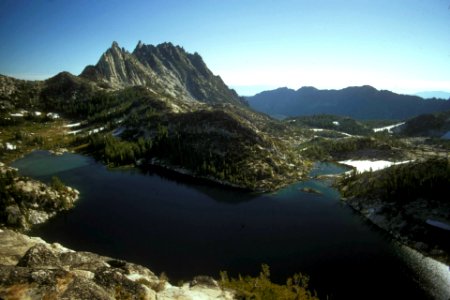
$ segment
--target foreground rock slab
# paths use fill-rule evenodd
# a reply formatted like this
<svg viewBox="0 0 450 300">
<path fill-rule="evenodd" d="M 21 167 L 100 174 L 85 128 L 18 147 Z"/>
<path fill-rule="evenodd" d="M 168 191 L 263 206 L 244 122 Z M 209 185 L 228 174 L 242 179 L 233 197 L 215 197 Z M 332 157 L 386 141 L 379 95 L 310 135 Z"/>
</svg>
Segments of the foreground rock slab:
<svg viewBox="0 0 450 300">
<path fill-rule="evenodd" d="M 234 293 L 220 288 L 215 280 L 209 277 L 200 276 L 180 287 L 173 286 L 164 279 L 158 277 L 148 269 L 142 266 L 87 252 L 77 252 L 66 248 L 58 244 L 50 244 L 39 238 L 33 238 L 9 229 L 1 229 L 0 234 L 0 299 L 161 299 L 234 299 Z"/>
</svg>

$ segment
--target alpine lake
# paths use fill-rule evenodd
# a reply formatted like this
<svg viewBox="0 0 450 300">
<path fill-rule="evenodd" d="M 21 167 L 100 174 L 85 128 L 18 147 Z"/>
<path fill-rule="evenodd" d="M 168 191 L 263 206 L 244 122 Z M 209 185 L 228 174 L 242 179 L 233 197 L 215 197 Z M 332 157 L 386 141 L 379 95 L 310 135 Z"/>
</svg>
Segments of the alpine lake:
<svg viewBox="0 0 450 300">
<path fill-rule="evenodd" d="M 89 251 L 143 265 L 157 274 L 165 272 L 172 283 L 190 280 L 197 275 L 208 275 L 219 279 L 219 271 L 226 270 L 230 276 L 257 275 L 263 263 L 270 265 L 272 282 L 282 283 L 295 273 L 301 272 L 310 276 L 310 288 L 316 291 L 321 299 L 448 299 L 450 295 L 450 274 L 449 267 L 427 258 L 393 240 L 390 235 L 376 227 L 341 201 L 338 192 L 326 181 L 314 179 L 316 175 L 342 173 L 348 169 L 332 163 L 316 163 L 310 180 L 291 185 L 274 193 L 265 194 L 251 193 L 216 185 L 160 169 L 109 169 L 91 157 L 68 153 L 56 156 L 44 151 L 36 151 L 14 162 L 12 166 L 18 168 L 20 174 L 47 182 L 57 175 L 64 183 L 79 190 L 82 195 L 74 209 L 60 214 L 44 224 L 35 227 L 31 234 L 79 251 Z M 303 193 L 302 188 L 311 188 L 321 193 Z"/>
</svg>

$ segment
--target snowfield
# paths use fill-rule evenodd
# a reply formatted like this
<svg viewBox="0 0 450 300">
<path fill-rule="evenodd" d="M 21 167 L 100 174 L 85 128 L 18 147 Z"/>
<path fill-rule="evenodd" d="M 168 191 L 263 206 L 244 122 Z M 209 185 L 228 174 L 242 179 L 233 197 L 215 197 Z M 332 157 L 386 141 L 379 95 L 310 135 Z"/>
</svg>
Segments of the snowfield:
<svg viewBox="0 0 450 300">
<path fill-rule="evenodd" d="M 404 122 L 400 123 L 399 123 L 384 127 L 376 128 L 373 129 L 374 132 L 389 131 L 387 132 L 392 133 L 392 129 L 402 125 L 406 123 Z"/>
<path fill-rule="evenodd" d="M 351 166 L 355 168 L 357 172 L 361 173 L 363 172 L 367 172 L 371 170 L 374 171 L 380 170 L 391 166 L 406 163 L 411 161 L 394 162 L 382 160 L 373 161 L 367 160 L 347 160 L 345 161 L 339 161 L 340 164 L 343 164 Z"/>
</svg>

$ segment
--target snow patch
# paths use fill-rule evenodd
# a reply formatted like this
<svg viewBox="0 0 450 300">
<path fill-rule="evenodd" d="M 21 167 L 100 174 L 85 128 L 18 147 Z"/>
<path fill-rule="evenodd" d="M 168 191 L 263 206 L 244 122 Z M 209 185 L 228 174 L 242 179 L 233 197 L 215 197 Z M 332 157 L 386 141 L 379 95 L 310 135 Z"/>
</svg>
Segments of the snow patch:
<svg viewBox="0 0 450 300">
<path fill-rule="evenodd" d="M 79 122 L 77 123 L 68 124 L 64 125 L 65 128 L 69 128 L 78 127 L 82 124 Z"/>
<path fill-rule="evenodd" d="M 339 133 L 345 136 L 349 137 L 353 137 L 355 136 L 344 132 L 336 131 Z"/>
<path fill-rule="evenodd" d="M 46 116 L 52 119 L 56 119 L 60 118 L 59 114 L 55 113 L 49 112 Z"/>
<path fill-rule="evenodd" d="M 6 145 L 6 149 L 9 150 L 14 150 L 18 147 L 17 146 L 11 143 L 7 142 Z"/>
<path fill-rule="evenodd" d="M 96 128 L 92 130 L 88 131 L 88 133 L 89 135 L 97 133 L 105 129 L 103 128 L 105 127 L 99 127 L 101 128 Z"/>
<path fill-rule="evenodd" d="M 333 121 L 333 123 L 332 121 L 333 125 L 339 126 L 341 124 L 337 121 Z"/>
<path fill-rule="evenodd" d="M 355 168 L 356 168 L 357 172 L 361 173 L 371 171 L 369 170 L 375 171 L 379 170 L 384 169 L 393 165 L 396 165 L 410 162 L 411 161 L 394 162 L 382 160 L 375 161 L 365 160 L 347 160 L 345 161 L 339 161 L 339 163 L 351 166 Z"/>
<path fill-rule="evenodd" d="M 392 129 L 402 125 L 406 123 L 404 122 L 400 122 L 402 123 L 399 123 L 388 126 L 378 128 L 374 128 L 373 130 L 374 132 L 378 132 L 387 131 L 388 133 L 392 133 Z"/>
<path fill-rule="evenodd" d="M 82 131 L 83 130 L 72 130 L 74 131 L 69 131 L 68 134 L 70 135 L 71 134 L 75 135 Z"/>
</svg>

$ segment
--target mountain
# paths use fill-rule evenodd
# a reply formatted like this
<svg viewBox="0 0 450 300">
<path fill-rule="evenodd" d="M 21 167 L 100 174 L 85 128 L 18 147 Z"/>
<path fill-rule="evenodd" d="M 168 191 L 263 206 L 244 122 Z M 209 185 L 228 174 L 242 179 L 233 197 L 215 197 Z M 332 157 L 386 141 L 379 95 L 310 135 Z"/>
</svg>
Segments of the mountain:
<svg viewBox="0 0 450 300">
<path fill-rule="evenodd" d="M 450 99 L 450 94 L 449 92 L 439 91 L 424 91 L 426 92 L 421 92 L 414 94 L 425 99 L 430 99 L 434 98 L 439 99 L 446 99 L 444 100 Z"/>
<path fill-rule="evenodd" d="M 118 89 L 130 86 L 148 86 L 158 91 L 170 91 L 173 97 L 180 97 L 187 100 L 196 100 L 207 103 L 241 103 L 242 101 L 234 90 L 230 90 L 219 76 L 215 76 L 208 68 L 198 53 L 191 54 L 186 52 L 183 48 L 169 43 L 164 43 L 156 46 L 144 44 L 140 41 L 134 51 L 130 53 L 119 46 L 116 41 L 103 55 L 95 66 L 87 66 L 79 76 L 96 82 L 101 86 L 107 88 Z"/>
<path fill-rule="evenodd" d="M 132 54 L 115 43 L 101 55 L 97 65 L 87 66 L 78 77 L 65 71 L 44 81 L 28 82 L 0 76 L 0 119 L 11 125 L 17 124 L 16 120 L 10 118 L 11 114 L 22 110 L 59 113 L 63 118 L 74 120 L 77 125 L 76 129 L 69 132 L 77 136 L 71 139 L 65 138 L 70 146 L 93 156 L 109 165 L 115 166 L 128 165 L 157 165 L 193 176 L 236 187 L 262 191 L 274 190 L 305 177 L 311 164 L 300 155 L 295 148 L 304 138 L 300 130 L 251 110 L 235 91 L 228 88 L 219 76 L 214 75 L 208 68 L 198 53 L 190 54 L 181 47 L 166 43 L 155 46 L 139 42 Z"/>
<path fill-rule="evenodd" d="M 430 100 L 424 101 L 421 97 L 396 94 L 392 92 L 384 90 L 378 90 L 370 86 L 362 86 L 360 87 L 350 87 L 339 90 L 321 90 L 311 87 L 302 87 L 296 91 L 288 88 L 281 88 L 274 90 L 262 92 L 254 96 L 246 98 L 250 106 L 256 110 L 271 115 L 279 115 L 294 116 L 320 114 L 330 114 L 346 116 L 358 119 L 406 119 L 421 114 L 450 109 L 450 102 L 442 100 Z"/>
</svg>

